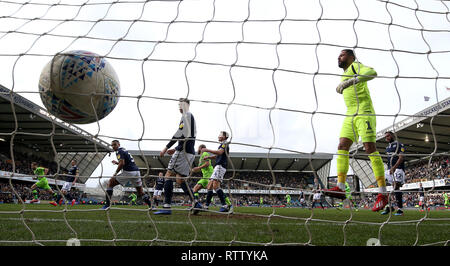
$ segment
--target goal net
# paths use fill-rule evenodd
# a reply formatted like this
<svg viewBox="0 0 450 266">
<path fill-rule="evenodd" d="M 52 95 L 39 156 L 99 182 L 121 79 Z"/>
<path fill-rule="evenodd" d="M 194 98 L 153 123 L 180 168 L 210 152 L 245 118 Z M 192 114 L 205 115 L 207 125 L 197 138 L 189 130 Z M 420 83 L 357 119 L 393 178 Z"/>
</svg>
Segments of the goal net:
<svg viewBox="0 0 450 266">
<path fill-rule="evenodd" d="M 2 149 L 2 190 L 18 200 L 16 205 L 0 204 L 1 245 L 66 245 L 68 239 L 76 238 L 83 245 L 363 245 L 375 237 L 380 245 L 447 245 L 450 237 L 447 229 L 450 218 L 448 212 L 421 212 L 412 206 L 411 216 L 395 217 L 391 214 L 383 216 L 364 207 L 373 205 L 374 194 L 356 180 L 350 185 L 358 206 L 346 203 L 342 211 L 337 211 L 338 201 L 323 196 L 317 203 L 313 198 L 314 191 L 328 187 L 328 177 L 336 175 L 336 155 L 340 130 L 347 111 L 342 95 L 335 92 L 344 72 L 338 66 L 338 56 L 342 49 L 354 49 L 358 61 L 375 69 L 378 75 L 368 85 L 376 113 L 378 131 L 395 125 L 434 104 L 446 109 L 442 102 L 449 97 L 450 28 L 449 1 L 322 0 L 318 1 L 271 0 L 120 0 L 20 1 L 0 1 L 0 84 L 9 90 L 2 90 L 2 96 L 19 95 L 44 109 L 38 87 L 41 70 L 55 55 L 77 50 L 85 50 L 98 54 L 113 66 L 120 82 L 120 99 L 114 111 L 97 122 L 75 126 L 108 144 L 116 138 L 139 161 L 145 190 L 152 197 L 158 172 L 166 172 L 168 156 L 160 158 L 159 153 L 177 130 L 180 117 L 177 100 L 187 97 L 197 125 L 196 148 L 203 143 L 211 150 L 220 146 L 217 137 L 222 130 L 230 133 L 230 155 L 240 156 L 241 163 L 232 160 L 221 186 L 234 205 L 234 212 L 220 213 L 217 206 L 193 216 L 189 199 L 175 184 L 173 213 L 169 216 L 158 216 L 144 205 L 133 206 L 123 205 L 132 191 L 121 187 L 112 194 L 114 203 L 107 211 L 87 202 L 71 206 L 69 202 L 58 207 L 28 204 L 20 192 L 23 187 L 31 187 L 31 182 L 18 184 L 13 177 L 22 174 L 21 165 L 28 169 L 29 161 L 20 158 L 26 150 L 21 142 L 22 136 L 44 137 L 52 144 L 33 158 L 39 161 L 42 152 L 56 167 L 49 177 L 63 181 L 69 160 L 57 153 L 64 144 L 55 143 L 56 127 L 56 117 L 49 115 L 55 127 L 44 132 L 30 128 L 12 103 L 5 103 L 2 108 L 9 108 L 13 115 L 2 114 L 6 122 L 0 134 Z M 436 133 L 437 126 L 430 122 L 429 132 L 422 132 L 430 139 L 431 147 L 407 156 L 427 159 L 424 167 L 448 179 L 448 172 L 439 163 L 448 161 L 449 133 Z M 97 191 L 98 202 L 105 200 L 106 183 L 116 170 L 114 152 L 110 156 L 96 143 L 89 152 L 103 154 L 96 170 L 82 177 L 86 191 Z M 448 185 L 440 187 L 433 185 L 428 199 L 440 200 Z M 197 173 L 184 178 L 192 189 L 201 176 Z M 437 111 L 422 117 L 448 120 L 448 115 Z M 369 157 L 355 148 L 349 156 L 353 167 L 356 156 Z M 325 154 L 329 163 L 315 165 L 313 161 Z M 419 191 L 413 189 L 409 193 L 414 207 Z M 74 144 L 72 154 L 82 153 L 81 147 Z M 254 165 L 244 163 L 257 156 Z M 370 167 L 359 167 L 359 171 L 371 171 Z M 201 189 L 200 196 L 205 197 L 207 189 Z M 434 180 L 435 174 L 422 177 Z M 52 187 L 59 193 L 62 187 Z M 381 153 L 386 147 L 377 146 Z M 297 168 L 299 161 L 307 162 Z M 377 186 L 373 178 L 369 184 Z M 440 135 L 445 141 L 436 141 Z"/>
</svg>

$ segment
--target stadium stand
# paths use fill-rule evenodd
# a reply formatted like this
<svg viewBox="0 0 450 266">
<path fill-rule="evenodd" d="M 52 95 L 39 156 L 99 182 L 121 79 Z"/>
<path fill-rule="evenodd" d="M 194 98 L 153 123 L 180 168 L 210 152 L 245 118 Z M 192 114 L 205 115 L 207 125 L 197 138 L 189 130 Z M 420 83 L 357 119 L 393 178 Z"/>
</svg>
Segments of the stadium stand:
<svg viewBox="0 0 450 266">
<path fill-rule="evenodd" d="M 49 185 L 54 188 L 55 184 L 62 185 L 65 174 L 72 160 L 77 159 L 80 170 L 80 176 L 75 187 L 75 196 L 82 193 L 80 189 L 84 188 L 87 180 L 103 159 L 111 150 L 107 143 L 76 126 L 62 121 L 49 114 L 46 110 L 23 97 L 0 85 L 0 132 L 0 183 L 2 187 L 2 193 L 1 198 L 4 202 L 16 199 L 9 184 L 9 179 L 19 195 L 25 199 L 29 199 L 28 191 L 24 191 L 24 187 L 29 186 L 36 181 L 31 178 L 31 162 L 35 161 L 49 169 Z M 10 151 L 13 146 L 13 155 Z M 51 142 L 52 137 L 54 148 Z"/>
<path fill-rule="evenodd" d="M 408 189 L 414 189 L 418 187 L 417 182 L 433 181 L 442 180 L 434 184 L 435 187 L 449 188 L 450 183 L 449 179 L 448 164 L 450 145 L 450 97 L 449 97 L 423 110 L 412 116 L 398 122 L 393 125 L 382 130 L 377 133 L 377 148 L 386 163 L 385 149 L 388 144 L 384 138 L 386 131 L 393 131 L 397 135 L 397 139 L 405 145 L 406 152 L 404 156 L 406 169 L 406 183 L 411 184 L 410 186 L 403 186 Z M 353 171 L 359 178 L 364 188 L 368 191 L 376 185 L 375 178 L 371 169 L 369 160 L 364 154 L 361 142 L 351 148 L 350 153 L 353 159 L 350 161 Z"/>
</svg>

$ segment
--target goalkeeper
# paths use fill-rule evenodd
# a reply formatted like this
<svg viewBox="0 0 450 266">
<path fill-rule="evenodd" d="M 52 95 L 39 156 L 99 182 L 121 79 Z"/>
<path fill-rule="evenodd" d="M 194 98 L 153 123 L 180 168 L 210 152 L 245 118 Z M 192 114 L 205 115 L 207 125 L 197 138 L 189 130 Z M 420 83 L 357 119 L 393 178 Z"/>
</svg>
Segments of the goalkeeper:
<svg viewBox="0 0 450 266">
<path fill-rule="evenodd" d="M 338 66 L 344 70 L 341 82 L 336 89 L 337 93 L 342 94 L 347 108 L 346 116 L 341 129 L 337 154 L 337 168 L 338 182 L 336 187 L 324 191 L 324 194 L 336 198 L 345 199 L 345 183 L 347 174 L 349 167 L 349 150 L 353 142 L 358 142 L 361 135 L 365 151 L 369 156 L 374 174 L 378 185 L 379 191 L 376 201 L 371 211 L 378 211 L 383 209 L 388 202 L 383 161 L 379 153 L 376 149 L 376 119 L 375 112 L 367 85 L 367 81 L 371 80 L 377 76 L 377 72 L 372 68 L 368 67 L 357 61 L 353 50 L 347 49 L 343 49 L 338 58 Z"/>
</svg>

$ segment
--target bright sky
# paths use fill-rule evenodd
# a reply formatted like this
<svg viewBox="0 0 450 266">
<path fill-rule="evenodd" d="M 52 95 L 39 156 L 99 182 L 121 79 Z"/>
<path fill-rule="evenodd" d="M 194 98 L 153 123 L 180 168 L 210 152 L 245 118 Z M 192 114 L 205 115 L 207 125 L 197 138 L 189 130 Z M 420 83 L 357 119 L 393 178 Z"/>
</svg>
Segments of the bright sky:
<svg viewBox="0 0 450 266">
<path fill-rule="evenodd" d="M 73 50 L 88 50 L 107 57 L 119 77 L 122 97 L 114 111 L 100 122 L 79 126 L 93 134 L 98 134 L 109 142 L 112 138 L 146 139 L 140 143 L 141 150 L 161 150 L 167 142 L 152 139 L 168 139 L 175 133 L 180 117 L 176 100 L 168 100 L 187 96 L 191 101 L 191 110 L 197 121 L 198 142 L 217 141 L 218 132 L 224 129 L 232 133 L 232 142 L 260 146 L 264 148 L 253 148 L 243 145 L 231 145 L 231 151 L 246 151 L 267 152 L 269 147 L 291 150 L 307 153 L 316 152 L 335 153 L 345 108 L 342 96 L 334 92 L 343 71 L 337 66 L 337 57 L 343 48 L 354 47 L 359 61 L 374 68 L 379 76 L 368 84 L 376 112 L 384 116 L 377 117 L 377 131 L 394 124 L 394 115 L 400 114 L 395 123 L 449 96 L 450 58 L 450 3 L 442 1 L 410 1 L 340 0 L 303 1 L 287 0 L 219 0 L 151 1 L 124 1 L 111 5 L 109 1 L 50 1 L 38 0 L 24 6 L 0 0 L 0 83 L 43 107 L 38 92 L 38 82 L 41 70 L 55 53 Z M 112 156 L 103 161 L 103 175 L 111 175 L 116 168 L 110 163 Z M 138 141 L 123 141 L 121 145 L 130 150 L 139 149 Z M 99 176 L 101 172 L 99 167 L 92 176 Z M 330 173 L 335 175 L 335 162 Z M 430 101 L 424 101 L 424 96 L 430 97 Z M 62 5 L 50 6 L 54 2 Z M 96 180 L 87 184 L 98 184 Z M 138 95 L 145 96 L 138 101 Z"/>
</svg>

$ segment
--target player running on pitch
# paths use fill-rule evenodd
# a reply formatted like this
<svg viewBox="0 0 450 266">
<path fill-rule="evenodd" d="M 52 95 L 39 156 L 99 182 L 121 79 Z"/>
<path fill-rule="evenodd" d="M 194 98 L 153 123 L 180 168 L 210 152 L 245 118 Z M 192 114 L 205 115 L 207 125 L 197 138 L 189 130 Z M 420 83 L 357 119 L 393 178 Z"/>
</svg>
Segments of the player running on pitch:
<svg viewBox="0 0 450 266">
<path fill-rule="evenodd" d="M 422 183 L 419 183 L 418 194 L 419 192 L 419 205 L 421 208 L 421 212 L 426 210 L 426 207 L 427 203 L 426 205 L 425 191 L 422 185 Z"/>
<path fill-rule="evenodd" d="M 62 187 L 61 191 L 65 198 L 66 197 L 71 197 L 69 193 L 71 189 L 75 184 L 78 178 L 79 174 L 79 172 L 77 164 L 77 159 L 76 161 L 75 159 L 71 161 L 71 167 L 68 171 L 68 174 L 65 182 Z M 58 195 L 57 204 L 62 205 L 62 194 Z M 75 199 L 71 198 L 71 205 L 72 207 L 75 203 Z"/>
<path fill-rule="evenodd" d="M 133 191 L 129 196 L 128 198 L 131 198 L 130 203 L 130 205 L 137 205 L 137 196 Z"/>
<path fill-rule="evenodd" d="M 37 162 L 33 162 L 31 163 L 31 167 L 32 169 L 34 174 L 33 179 L 38 179 L 38 182 L 32 185 L 31 188 L 34 198 L 32 202 L 36 201 L 38 191 L 37 193 L 36 187 L 40 189 L 45 190 L 50 193 L 53 197 L 53 200 L 57 198 L 58 194 L 52 190 L 48 183 L 46 176 L 48 174 L 49 168 L 39 167 Z M 55 201 L 51 201 L 50 204 L 57 207 L 57 203 Z"/>
<path fill-rule="evenodd" d="M 183 98 L 179 100 L 179 110 L 182 115 L 177 131 L 169 142 L 160 153 L 161 158 L 167 153 L 171 156 L 165 176 L 166 178 L 164 185 L 164 202 L 163 209 L 155 212 L 155 215 L 171 215 L 171 208 L 173 193 L 173 181 L 172 177 L 176 176 L 176 183 L 180 185 L 184 193 L 188 196 L 192 203 L 194 202 L 192 191 L 184 178 L 185 177 L 189 176 L 195 157 L 196 123 L 193 114 L 189 111 L 190 101 Z M 177 142 L 178 140 L 178 144 L 175 149 L 169 149 Z"/>
<path fill-rule="evenodd" d="M 197 201 L 199 201 L 199 195 L 198 191 L 201 189 L 206 189 L 210 178 L 214 171 L 210 158 L 206 160 L 203 158 L 211 156 L 210 153 L 206 152 L 202 152 L 202 149 L 206 149 L 206 145 L 202 144 L 198 146 L 198 152 L 201 156 L 200 155 L 198 166 L 193 168 L 191 172 L 197 172 L 201 170 L 202 174 L 202 177 L 193 188 L 193 194 L 195 202 L 195 206 L 194 204 L 196 210 L 192 211 L 196 215 L 201 207 L 201 204 Z M 231 205 L 231 201 L 227 195 L 225 199 L 227 206 Z"/>
<path fill-rule="evenodd" d="M 156 179 L 154 187 L 153 201 L 155 206 L 157 207 L 159 204 L 159 202 L 161 199 L 162 192 L 164 188 L 165 179 L 163 173 L 164 172 L 159 172 L 158 176 Z"/>
<path fill-rule="evenodd" d="M 212 150 L 204 148 L 203 147 L 202 152 L 208 152 L 214 154 L 213 156 L 208 156 L 204 158 L 206 160 L 216 158 L 216 164 L 213 173 L 207 185 L 207 194 L 205 206 L 202 207 L 208 210 L 214 191 L 216 192 L 219 198 L 222 205 L 219 211 L 222 212 L 227 212 L 231 211 L 232 206 L 226 204 L 224 191 L 220 187 L 227 169 L 229 152 L 229 144 L 226 140 L 229 138 L 229 134 L 225 131 L 221 131 L 218 137 L 220 144 L 218 150 Z"/>
<path fill-rule="evenodd" d="M 313 202 L 311 208 L 314 208 L 318 203 L 324 211 L 324 209 L 325 209 L 322 203 L 322 199 L 321 198 L 322 194 L 320 190 L 321 189 L 317 189 L 313 191 Z"/>
<path fill-rule="evenodd" d="M 378 185 L 379 191 L 376 201 L 371 211 L 378 211 L 383 209 L 388 202 L 383 161 L 379 153 L 376 149 L 376 119 L 375 112 L 367 85 L 367 82 L 377 76 L 376 71 L 372 68 L 366 66 L 359 62 L 355 62 L 356 57 L 352 49 L 342 50 L 338 58 L 338 66 L 344 70 L 344 74 L 341 79 L 341 82 L 336 89 L 339 94 L 343 94 L 344 100 L 347 107 L 347 112 L 341 129 L 337 154 L 337 168 L 338 182 L 336 187 L 324 191 L 324 194 L 336 198 L 345 199 L 345 183 L 347 174 L 349 167 L 349 150 L 353 142 L 357 142 L 361 136 L 365 151 L 369 156 L 374 174 Z"/>
<path fill-rule="evenodd" d="M 291 206 L 291 196 L 288 194 L 286 194 L 285 197 L 286 201 L 286 205 L 289 206 Z"/>
<path fill-rule="evenodd" d="M 106 193 L 106 203 L 101 209 L 106 209 L 110 207 L 110 201 L 113 194 L 113 188 L 119 184 L 125 187 L 131 186 L 135 187 L 139 197 L 143 197 L 142 198 L 146 204 L 147 203 L 148 207 L 151 208 L 151 203 L 148 195 L 144 193 L 142 186 L 142 180 L 140 176 L 140 172 L 134 161 L 133 157 L 131 155 L 127 150 L 120 146 L 120 142 L 117 140 L 113 140 L 111 144 L 112 148 L 116 152 L 116 156 L 118 161 L 113 160 L 112 163 L 118 166 L 114 174 L 110 179 L 107 186 Z M 122 172 L 119 174 L 120 170 Z"/>
</svg>

